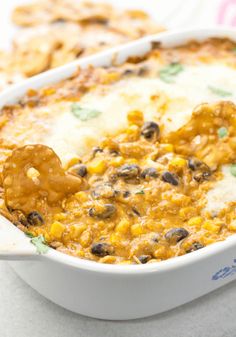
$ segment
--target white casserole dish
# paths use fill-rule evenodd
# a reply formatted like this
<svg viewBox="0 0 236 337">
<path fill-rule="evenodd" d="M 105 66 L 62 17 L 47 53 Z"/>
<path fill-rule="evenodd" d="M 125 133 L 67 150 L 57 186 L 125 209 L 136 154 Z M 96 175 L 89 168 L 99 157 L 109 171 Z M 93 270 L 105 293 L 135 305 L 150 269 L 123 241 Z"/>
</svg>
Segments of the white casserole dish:
<svg viewBox="0 0 236 337">
<path fill-rule="evenodd" d="M 236 275 L 236 235 L 232 236 L 222 242 L 211 245 L 205 248 L 189 254 L 158 263 L 142 265 L 107 265 L 72 257 L 50 249 L 46 255 L 39 255 L 35 253 L 35 247 L 31 245 L 25 235 L 9 223 L 5 218 L 0 217 L 0 259 L 16 260 L 9 262 L 19 276 L 40 293 L 52 301 L 74 312 L 101 319 L 124 320 L 145 317 L 165 311 L 197 298 L 235 279 Z M 37 88 L 68 77 L 77 69 L 78 65 L 84 67 L 89 64 L 97 66 L 109 65 L 114 55 L 118 54 L 118 60 L 122 62 L 130 55 L 140 55 L 148 51 L 153 41 L 161 42 L 165 46 L 173 46 L 185 43 L 191 40 L 203 40 L 210 37 L 227 37 L 236 41 L 236 30 L 219 28 L 213 28 L 173 32 L 166 32 L 155 36 L 151 36 L 101 53 L 45 73 L 30 79 L 7 90 L 0 95 L 0 106 L 14 102 L 23 95 L 30 88 Z"/>
</svg>

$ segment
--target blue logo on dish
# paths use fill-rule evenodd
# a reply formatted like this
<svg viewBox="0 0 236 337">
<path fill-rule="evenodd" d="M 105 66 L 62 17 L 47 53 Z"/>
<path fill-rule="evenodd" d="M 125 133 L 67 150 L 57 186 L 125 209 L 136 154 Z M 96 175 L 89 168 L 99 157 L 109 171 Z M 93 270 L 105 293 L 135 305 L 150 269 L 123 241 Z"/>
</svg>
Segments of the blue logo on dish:
<svg viewBox="0 0 236 337">
<path fill-rule="evenodd" d="M 236 265 L 231 265 L 233 266 L 227 266 L 223 268 L 218 271 L 212 276 L 212 280 L 216 281 L 220 279 L 225 279 L 227 277 L 234 275 L 236 272 Z M 236 259 L 235 258 L 233 262 L 236 263 Z"/>
</svg>

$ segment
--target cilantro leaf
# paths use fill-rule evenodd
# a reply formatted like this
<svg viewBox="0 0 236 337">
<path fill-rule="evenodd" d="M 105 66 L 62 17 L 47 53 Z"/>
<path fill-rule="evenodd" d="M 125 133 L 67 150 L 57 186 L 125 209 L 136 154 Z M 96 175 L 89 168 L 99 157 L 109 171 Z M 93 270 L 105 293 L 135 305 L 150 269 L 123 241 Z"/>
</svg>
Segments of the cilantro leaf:
<svg viewBox="0 0 236 337">
<path fill-rule="evenodd" d="M 230 168 L 230 173 L 234 176 L 236 177 L 236 164 L 232 164 Z"/>
<path fill-rule="evenodd" d="M 228 129 L 226 127 L 222 127 L 217 130 L 218 136 L 219 138 L 223 138 L 227 136 L 228 136 Z"/>
<path fill-rule="evenodd" d="M 159 75 L 161 80 L 167 83 L 173 83 L 174 81 L 174 77 L 184 70 L 184 68 L 182 64 L 175 62 L 168 65 L 160 70 Z"/>
<path fill-rule="evenodd" d="M 136 191 L 135 194 L 138 195 L 144 195 L 145 194 L 144 190 L 138 190 L 140 191 Z"/>
<path fill-rule="evenodd" d="M 216 87 L 212 86 L 208 86 L 208 89 L 214 94 L 221 97 L 227 97 L 232 96 L 232 93 L 223 89 Z"/>
<path fill-rule="evenodd" d="M 35 237 L 34 236 L 31 232 L 27 232 L 23 233 L 28 237 L 31 238 Z"/>
<path fill-rule="evenodd" d="M 44 236 L 42 234 L 40 235 L 32 238 L 31 241 L 32 244 L 35 245 L 37 253 L 42 254 L 44 254 L 48 252 L 49 248 L 47 244 L 46 243 Z"/>
<path fill-rule="evenodd" d="M 82 107 L 77 103 L 73 103 L 71 107 L 71 111 L 74 116 L 82 121 L 85 121 L 98 117 L 101 113 L 102 112 L 95 109 L 84 108 Z"/>
</svg>

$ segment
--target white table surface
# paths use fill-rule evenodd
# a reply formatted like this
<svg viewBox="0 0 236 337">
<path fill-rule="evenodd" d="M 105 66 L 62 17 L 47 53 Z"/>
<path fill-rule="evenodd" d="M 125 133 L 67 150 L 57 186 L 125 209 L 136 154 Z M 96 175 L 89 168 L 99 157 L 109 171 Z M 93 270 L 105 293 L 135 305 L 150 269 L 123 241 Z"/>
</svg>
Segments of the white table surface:
<svg viewBox="0 0 236 337">
<path fill-rule="evenodd" d="M 122 322 L 108 321 L 102 321 L 81 316 L 65 310 L 50 302 L 44 298 L 27 285 L 17 276 L 6 262 L 0 262 L 0 336 L 3 337 L 147 337 L 236 337 L 236 281 L 199 299 L 171 311 L 148 318 L 131 321 Z"/>
<path fill-rule="evenodd" d="M 150 318 L 133 321 L 117 322 L 101 321 L 80 316 L 67 311 L 55 305 L 37 293 L 22 281 L 5 262 L 0 262 L 0 337 L 126 337 L 220 337 L 236 337 L 236 283 L 234 282 L 208 295 L 176 309 Z M 182 19 L 168 20 L 167 26 L 171 28 L 185 26 L 192 24 L 198 24 L 213 23 L 214 4 L 218 4 L 220 0 L 189 0 L 183 4 L 185 11 L 181 10 Z M 0 34 L 0 46 L 7 46 L 8 42 L 14 31 L 9 24 L 9 14 L 12 7 L 16 4 L 24 2 L 20 0 L 0 0 L 0 29 L 5 34 Z M 175 7 L 178 0 L 136 0 L 135 5 L 144 5 L 159 18 L 163 14 L 161 21 L 165 22 L 170 6 Z M 198 1 L 199 17 L 195 11 L 194 18 L 186 20 L 182 14 L 189 14 L 195 7 Z M 120 0 L 118 5 L 131 4 L 133 0 Z M 190 4 L 190 8 L 186 9 L 186 3 Z M 155 7 L 156 11 L 152 10 L 151 6 Z M 203 4 L 205 10 L 201 12 Z M 207 14 L 207 9 L 212 8 Z"/>
</svg>

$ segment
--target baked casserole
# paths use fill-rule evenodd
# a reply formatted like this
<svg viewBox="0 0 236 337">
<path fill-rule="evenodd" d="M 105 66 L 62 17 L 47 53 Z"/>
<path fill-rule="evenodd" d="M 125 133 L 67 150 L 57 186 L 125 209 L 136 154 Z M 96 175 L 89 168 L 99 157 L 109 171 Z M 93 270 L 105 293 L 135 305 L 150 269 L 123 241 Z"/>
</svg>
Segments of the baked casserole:
<svg viewBox="0 0 236 337">
<path fill-rule="evenodd" d="M 32 238 L 33 243 L 52 247 L 61 252 L 84 259 L 113 264 L 140 264 L 157 262 L 195 251 L 215 242 L 223 240 L 236 232 L 236 189 L 232 188 L 236 181 L 236 108 L 235 103 L 236 44 L 230 40 L 213 38 L 201 43 L 194 41 L 176 48 L 164 48 L 156 42 L 148 54 L 142 57 L 131 57 L 123 64 L 100 68 L 89 67 L 79 70 L 70 78 L 39 90 L 29 90 L 26 96 L 14 105 L 4 107 L 1 112 L 1 139 L 0 158 L 2 194 L 1 213 Z"/>
</svg>

